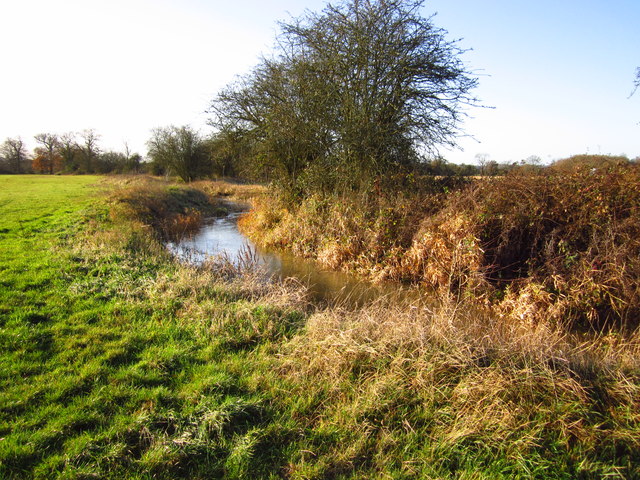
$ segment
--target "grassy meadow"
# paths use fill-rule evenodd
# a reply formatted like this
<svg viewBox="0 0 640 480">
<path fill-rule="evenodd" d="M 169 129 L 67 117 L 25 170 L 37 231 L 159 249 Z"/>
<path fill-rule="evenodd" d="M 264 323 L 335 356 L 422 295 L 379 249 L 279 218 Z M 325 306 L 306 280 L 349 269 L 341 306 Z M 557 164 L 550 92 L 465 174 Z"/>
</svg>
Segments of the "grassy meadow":
<svg viewBox="0 0 640 480">
<path fill-rule="evenodd" d="M 445 295 L 439 304 L 392 305 L 382 299 L 357 311 L 309 306 L 303 289 L 294 283 L 270 284 L 251 271 L 242 272 L 209 264 L 198 268 L 177 264 L 162 246 L 161 239 L 194 228 L 202 217 L 226 207 L 218 198 L 266 198 L 263 188 L 203 182 L 186 186 L 148 178 L 0 176 L 0 478 L 97 478 L 120 479 L 182 478 L 399 479 L 422 478 L 478 479 L 511 478 L 640 478 L 640 343 L 637 334 L 608 330 L 587 338 L 569 333 L 563 324 L 497 314 L 490 304 Z M 276 225 L 285 214 L 262 209 L 253 216 Z M 330 233 L 359 217 L 352 210 L 324 231 Z M 329 238 L 323 237 L 325 258 L 338 258 Z M 381 222 L 380 232 L 402 232 L 400 226 Z M 305 204 L 301 207 L 325 212 L 329 207 Z"/>
<path fill-rule="evenodd" d="M 13 176 L 0 178 L 2 277 L 1 303 L 0 478 L 216 478 L 227 472 L 241 474 L 251 449 L 272 421 L 269 403 L 246 386 L 245 373 L 252 363 L 244 359 L 251 335 L 236 340 L 212 334 L 211 329 L 228 317 L 249 323 L 280 319 L 287 329 L 298 321 L 301 315 L 276 306 L 268 308 L 254 300 L 270 293 L 248 285 L 223 283 L 210 274 L 178 269 L 154 240 L 149 242 L 142 225 L 111 217 L 119 206 L 109 205 L 105 190 L 115 188 L 97 177 L 55 177 Z M 174 188 L 165 199 L 168 204 L 186 196 L 184 189 Z M 186 312 L 197 307 L 201 311 L 197 320 Z M 226 356 L 226 342 L 234 345 Z M 268 448 L 260 455 L 271 456 Z"/>
</svg>

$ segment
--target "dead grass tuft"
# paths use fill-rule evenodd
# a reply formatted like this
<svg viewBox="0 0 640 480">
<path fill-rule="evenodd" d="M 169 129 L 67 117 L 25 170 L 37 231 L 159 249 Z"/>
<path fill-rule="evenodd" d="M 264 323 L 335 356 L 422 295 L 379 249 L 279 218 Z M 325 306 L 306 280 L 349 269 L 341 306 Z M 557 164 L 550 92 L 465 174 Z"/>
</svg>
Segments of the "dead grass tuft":
<svg viewBox="0 0 640 480">
<path fill-rule="evenodd" d="M 507 318 L 497 318 L 485 310 L 475 310 L 450 302 L 436 308 L 417 305 L 407 308 L 376 304 L 359 312 L 325 311 L 311 315 L 304 333 L 290 341 L 280 369 L 289 378 L 295 378 L 305 394 L 321 390 L 327 399 L 323 409 L 327 416 L 322 422 L 334 422 L 367 438 L 406 435 L 418 430 L 424 443 L 416 465 L 429 459 L 471 457 L 475 463 L 482 455 L 503 456 L 517 463 L 552 449 L 562 456 L 578 450 L 585 460 L 601 452 L 607 442 L 617 445 L 621 452 L 632 452 L 640 446 L 638 409 L 640 405 L 638 379 L 640 335 L 636 334 L 623 340 L 618 336 L 581 339 L 548 322 L 516 322 Z M 393 458 L 382 456 L 382 463 Z M 346 452 L 337 452 L 353 460 Z"/>
<path fill-rule="evenodd" d="M 205 180 L 193 182 L 188 186 L 206 193 L 211 198 L 228 198 L 235 201 L 250 203 L 264 196 L 267 190 L 264 186 L 253 184 L 232 183 L 218 180 L 213 181 Z"/>
</svg>

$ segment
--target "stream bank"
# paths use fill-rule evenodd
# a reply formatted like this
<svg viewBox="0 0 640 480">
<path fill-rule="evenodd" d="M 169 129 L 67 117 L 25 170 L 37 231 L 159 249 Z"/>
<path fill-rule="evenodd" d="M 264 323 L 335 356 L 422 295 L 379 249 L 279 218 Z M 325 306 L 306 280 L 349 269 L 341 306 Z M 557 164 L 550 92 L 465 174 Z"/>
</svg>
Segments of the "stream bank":
<svg viewBox="0 0 640 480">
<path fill-rule="evenodd" d="M 338 306 L 348 309 L 354 309 L 384 297 L 388 300 L 396 302 L 411 300 L 417 301 L 420 295 L 415 289 L 411 289 L 395 282 L 372 283 L 345 272 L 323 269 L 315 262 L 277 249 L 260 247 L 239 230 L 238 219 L 249 211 L 249 205 L 225 200 L 228 213 L 204 219 L 200 228 L 186 233 L 179 238 L 165 243 L 171 253 L 184 262 L 200 266 L 210 262 L 222 260 L 259 270 L 264 276 L 277 281 L 292 279 L 305 286 L 310 301 L 315 304 Z"/>
<path fill-rule="evenodd" d="M 150 406 L 150 424 L 141 424 L 158 436 L 142 446 L 144 466 L 153 461 L 162 468 L 202 468 L 221 458 L 228 478 L 268 478 L 274 471 L 286 478 L 459 478 L 599 478 L 606 476 L 639 478 L 638 377 L 639 339 L 608 334 L 579 344 L 570 343 L 564 331 L 550 322 L 518 322 L 470 307 L 467 299 L 445 302 L 437 308 L 375 304 L 347 311 L 341 308 L 307 308 L 281 297 L 259 296 L 262 286 L 244 286 L 244 278 L 221 279 L 214 269 L 198 268 L 165 261 L 167 273 L 142 284 L 152 286 L 153 309 L 143 311 L 153 324 L 166 325 L 168 317 L 193 331 L 180 336 L 187 352 L 146 355 L 131 373 L 154 372 L 155 364 L 168 371 L 161 377 L 171 384 L 180 378 L 192 384 Z M 185 356 L 191 355 L 192 339 L 211 343 L 200 363 L 203 375 L 194 381 L 188 372 L 179 375 Z M 152 411 L 172 407 L 180 399 L 197 410 L 165 418 Z M 329 218 L 318 226 L 320 233 L 337 228 L 341 219 Z"/>
</svg>

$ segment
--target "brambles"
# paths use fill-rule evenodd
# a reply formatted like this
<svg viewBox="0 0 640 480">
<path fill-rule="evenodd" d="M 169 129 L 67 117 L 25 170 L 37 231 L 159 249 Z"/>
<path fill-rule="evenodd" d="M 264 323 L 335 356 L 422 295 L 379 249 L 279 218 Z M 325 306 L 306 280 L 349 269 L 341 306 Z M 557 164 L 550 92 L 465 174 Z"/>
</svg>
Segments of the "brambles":
<svg viewBox="0 0 640 480">
<path fill-rule="evenodd" d="M 569 174 L 552 173 L 532 176 L 510 176 L 487 183 L 481 183 L 451 206 L 449 211 L 463 212 L 471 220 L 483 254 L 483 277 L 495 287 L 506 292 L 502 307 L 522 310 L 527 303 L 530 316 L 600 328 L 606 325 L 635 326 L 640 307 L 640 193 L 637 189 L 640 173 L 638 166 L 620 166 L 604 171 L 583 170 Z"/>
<path fill-rule="evenodd" d="M 615 325 L 634 327 L 640 312 L 640 201 L 640 166 L 630 164 L 610 167 L 606 170 L 583 169 L 569 173 L 550 168 L 530 176 L 517 171 L 503 177 L 487 178 L 440 193 L 436 190 L 392 195 L 349 197 L 309 197 L 296 208 L 286 209 L 272 203 L 261 204 L 241 224 L 259 243 L 289 248 L 297 254 L 318 259 L 325 266 L 355 271 L 374 280 L 391 279 L 423 284 L 450 293 L 480 296 L 496 305 L 501 313 L 528 320 L 552 319 L 557 322 L 596 328 Z"/>
</svg>

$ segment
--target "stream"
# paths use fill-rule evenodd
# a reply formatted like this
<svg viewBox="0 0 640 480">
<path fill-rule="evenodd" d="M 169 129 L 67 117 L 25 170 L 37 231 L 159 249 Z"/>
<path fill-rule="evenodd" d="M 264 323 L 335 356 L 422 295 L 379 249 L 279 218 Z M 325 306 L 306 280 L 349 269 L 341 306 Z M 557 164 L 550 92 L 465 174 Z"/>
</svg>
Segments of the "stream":
<svg viewBox="0 0 640 480">
<path fill-rule="evenodd" d="M 316 262 L 300 258 L 285 252 L 260 248 L 238 230 L 237 221 L 242 213 L 233 212 L 225 216 L 207 219 L 199 230 L 174 242 L 168 242 L 167 247 L 176 257 L 185 262 L 201 265 L 209 258 L 217 256 L 225 257 L 231 262 L 240 263 L 246 260 L 248 256 L 261 267 L 268 276 L 277 279 L 294 278 L 301 282 L 308 288 L 310 299 L 315 303 L 322 303 L 342 306 L 346 308 L 356 308 L 368 302 L 385 295 L 394 298 L 407 296 L 407 291 L 403 286 L 390 282 L 380 285 L 375 285 L 343 272 L 321 269 Z"/>
</svg>

